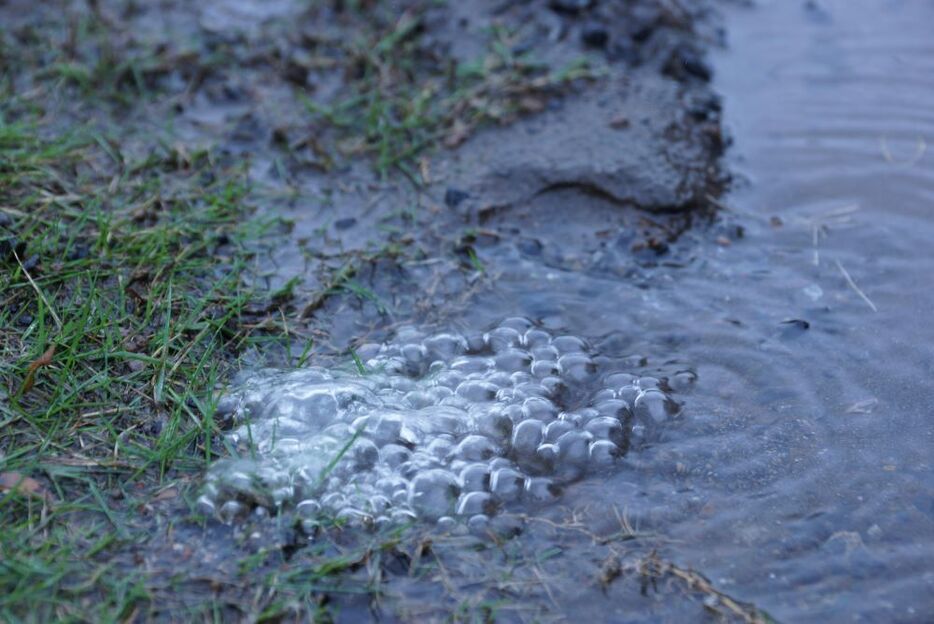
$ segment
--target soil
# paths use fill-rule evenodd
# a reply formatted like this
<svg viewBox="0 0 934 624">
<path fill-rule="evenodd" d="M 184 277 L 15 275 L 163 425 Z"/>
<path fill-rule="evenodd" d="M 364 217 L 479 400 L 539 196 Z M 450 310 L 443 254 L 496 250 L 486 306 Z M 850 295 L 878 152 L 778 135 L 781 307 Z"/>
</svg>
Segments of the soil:
<svg viewBox="0 0 934 624">
<path fill-rule="evenodd" d="M 203 149 L 249 168 L 249 203 L 275 224 L 256 251 L 256 265 L 243 279 L 270 292 L 270 305 L 253 322 L 287 326 L 299 353 L 313 340 L 308 356 L 319 362 L 346 361 L 350 347 L 390 336 L 398 324 L 443 325 L 510 268 L 508 254 L 492 253 L 486 266 L 477 253 L 488 247 L 542 260 L 544 266 L 599 271 L 629 280 L 644 266 L 679 262 L 678 240 L 694 223 L 709 222 L 728 179 L 719 161 L 727 143 L 705 53 L 721 41 L 717 16 L 707 3 L 674 0 L 469 2 L 383 1 L 107 1 L 37 3 L 0 1 L 0 61 L 11 105 L 2 112 L 8 123 L 38 115 L 51 135 L 89 126 L 114 139 L 123 154 L 140 156 L 168 144 L 183 158 Z M 188 503 L 165 498 L 131 522 L 134 531 L 151 536 L 103 554 L 112 564 L 145 570 L 152 599 L 130 619 L 178 619 L 191 606 L 211 599 L 221 617 L 256 618 L 259 599 L 251 579 L 283 577 L 286 599 L 268 617 L 412 620 L 552 620 L 610 596 L 620 618 L 635 603 L 646 621 L 657 617 L 673 621 L 712 612 L 724 618 L 758 622 L 759 612 L 720 593 L 704 577 L 665 561 L 651 549 L 626 550 L 636 533 L 606 504 L 586 510 L 546 509 L 530 517 L 503 515 L 491 539 L 443 537 L 417 525 L 390 535 L 358 535 L 335 526 L 310 543 L 282 520 L 255 517 L 236 527 L 190 521 Z M 240 367 L 293 364 L 288 348 L 242 352 Z M 171 472 L 196 491 L 200 474 Z M 322 561 L 343 558 L 335 573 L 321 572 Z M 424 95 L 426 113 L 405 109 Z M 296 581 L 313 588 L 295 594 Z"/>
</svg>

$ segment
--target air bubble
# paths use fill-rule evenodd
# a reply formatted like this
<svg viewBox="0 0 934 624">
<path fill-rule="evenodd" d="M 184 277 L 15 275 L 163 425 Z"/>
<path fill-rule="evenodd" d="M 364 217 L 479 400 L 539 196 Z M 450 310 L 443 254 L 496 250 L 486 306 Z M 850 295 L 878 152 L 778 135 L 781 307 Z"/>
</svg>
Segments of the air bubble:
<svg viewBox="0 0 934 624">
<path fill-rule="evenodd" d="M 531 456 L 535 454 L 536 450 L 544 438 L 544 426 L 542 422 L 538 420 L 531 419 L 520 422 L 513 431 L 512 444 L 513 451 L 520 456 Z"/>
<path fill-rule="evenodd" d="M 462 516 L 471 516 L 479 514 L 484 514 L 493 511 L 491 495 L 487 492 L 476 491 L 462 494 L 458 500 L 456 508 L 456 514 Z"/>
<path fill-rule="evenodd" d="M 585 430 L 597 439 L 609 441 L 618 446 L 624 444 L 624 432 L 622 424 L 616 417 L 600 416 L 589 421 L 585 426 Z"/>
<path fill-rule="evenodd" d="M 467 435 L 450 454 L 457 459 L 467 461 L 480 461 L 487 460 L 496 455 L 497 449 L 493 443 L 486 437 L 479 435 Z"/>
<path fill-rule="evenodd" d="M 551 479 L 540 477 L 533 477 L 525 480 L 523 494 L 523 498 L 532 502 L 540 503 L 551 502 L 557 498 L 559 490 Z"/>
<path fill-rule="evenodd" d="M 309 534 L 316 530 L 318 517 L 333 517 L 365 526 L 410 522 L 418 516 L 466 532 L 463 518 L 480 533 L 486 533 L 496 503 L 510 505 L 520 500 L 542 504 L 556 499 L 560 490 L 554 483 L 568 483 L 592 471 L 613 469 L 625 451 L 655 435 L 680 408 L 664 391 L 669 387 L 656 378 L 613 372 L 598 378 L 597 370 L 610 369 L 621 362 L 589 351 L 586 341 L 574 336 L 556 336 L 516 316 L 483 335 L 440 332 L 427 337 L 415 327 L 400 328 L 395 342 L 360 345 L 356 354 L 367 361 L 368 374 L 361 377 L 353 367 L 311 367 L 290 371 L 263 370 L 241 376 L 236 391 L 219 399 L 220 410 L 237 427 L 227 434 L 227 443 L 238 447 L 245 457 L 214 462 L 197 503 L 200 510 L 230 524 L 252 514 L 293 512 Z M 680 388 L 693 383 L 694 373 L 680 372 L 667 382 Z"/>
<path fill-rule="evenodd" d="M 576 429 L 576 425 L 566 420 L 555 420 L 548 425 L 545 430 L 545 441 L 552 443 L 556 442 L 561 436 L 570 431 Z"/>
<path fill-rule="evenodd" d="M 487 537 L 487 532 L 489 525 L 489 517 L 483 514 L 479 514 L 471 517 L 468 521 L 468 528 L 472 535 Z"/>
<path fill-rule="evenodd" d="M 486 342 L 495 354 L 506 350 L 520 345 L 520 333 L 514 329 L 509 327 L 499 327 L 489 332 L 486 337 Z"/>
<path fill-rule="evenodd" d="M 235 500 L 230 500 L 223 504 L 218 511 L 218 516 L 220 520 L 226 524 L 231 524 L 239 517 L 245 515 L 247 508 L 243 503 Z"/>
<path fill-rule="evenodd" d="M 517 500 L 523 489 L 525 480 L 525 476 L 519 472 L 510 468 L 501 468 L 492 472 L 491 476 L 490 485 L 491 492 L 498 500 L 506 502 Z"/>
<path fill-rule="evenodd" d="M 456 389 L 456 394 L 461 397 L 469 401 L 480 402 L 489 402 L 496 398 L 499 388 L 495 385 L 485 381 L 473 380 L 468 380 L 458 385 Z"/>
<path fill-rule="evenodd" d="M 445 333 L 441 333 L 428 338 L 422 343 L 432 358 L 449 361 L 454 357 L 463 354 L 467 349 L 467 342 L 462 336 Z"/>
<path fill-rule="evenodd" d="M 449 472 L 439 469 L 430 469 L 415 476 L 410 485 L 409 494 L 409 503 L 413 509 L 428 518 L 438 518 L 451 513 L 460 491 L 459 485 L 456 478 Z"/>
<path fill-rule="evenodd" d="M 490 468 L 487 464 L 481 463 L 476 463 L 465 466 L 460 473 L 460 482 L 462 490 L 466 492 L 477 491 L 482 491 L 489 488 L 490 478 Z"/>
<path fill-rule="evenodd" d="M 589 450 L 589 456 L 591 464 L 596 468 L 603 469 L 610 467 L 616 463 L 621 454 L 620 448 L 612 442 L 604 439 L 605 440 L 596 440 L 591 443 Z"/>
<path fill-rule="evenodd" d="M 539 397 L 532 397 L 525 400 L 522 407 L 525 418 L 529 418 L 539 420 L 546 423 L 549 422 L 555 418 L 557 411 L 551 401 L 545 398 Z"/>
<path fill-rule="evenodd" d="M 573 336 L 566 335 L 554 338 L 551 343 L 558 351 L 560 354 L 577 353 L 583 352 L 587 349 L 584 341 Z"/>
</svg>

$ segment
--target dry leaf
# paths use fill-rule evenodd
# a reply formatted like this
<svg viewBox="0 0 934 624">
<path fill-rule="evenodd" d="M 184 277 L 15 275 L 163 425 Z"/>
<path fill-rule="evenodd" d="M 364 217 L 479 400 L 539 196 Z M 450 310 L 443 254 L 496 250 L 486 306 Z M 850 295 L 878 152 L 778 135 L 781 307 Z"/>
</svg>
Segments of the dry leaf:
<svg viewBox="0 0 934 624">
<path fill-rule="evenodd" d="M 175 488 L 169 488 L 162 491 L 157 494 L 152 498 L 151 502 L 154 502 L 168 500 L 176 498 L 178 494 L 178 490 Z"/>
<path fill-rule="evenodd" d="M 16 472 L 4 472 L 0 474 L 0 492 L 14 491 L 27 496 L 42 499 L 51 502 L 51 496 L 40 483 L 36 480 Z"/>
<path fill-rule="evenodd" d="M 427 185 L 431 184 L 431 179 L 430 164 L 427 158 L 422 157 L 419 162 L 420 172 L 423 183 Z"/>
<path fill-rule="evenodd" d="M 34 383 L 36 371 L 40 368 L 51 364 L 57 347 L 53 344 L 37 359 L 30 364 L 20 390 L 20 395 L 24 395 L 32 389 Z"/>
<path fill-rule="evenodd" d="M 466 124 L 459 120 L 456 120 L 448 132 L 444 140 L 445 147 L 452 149 L 457 147 L 463 143 L 468 137 L 470 133 L 470 128 Z"/>
</svg>

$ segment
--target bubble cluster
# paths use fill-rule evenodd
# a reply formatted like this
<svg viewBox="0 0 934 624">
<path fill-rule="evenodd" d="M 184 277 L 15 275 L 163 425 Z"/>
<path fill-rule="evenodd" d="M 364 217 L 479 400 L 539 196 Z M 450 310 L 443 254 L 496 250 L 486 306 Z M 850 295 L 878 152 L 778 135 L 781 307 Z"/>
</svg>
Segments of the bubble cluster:
<svg viewBox="0 0 934 624">
<path fill-rule="evenodd" d="M 621 372 L 591 354 L 585 341 L 571 335 L 554 336 L 525 319 L 512 318 L 485 333 L 471 336 L 453 332 L 425 335 L 412 328 L 402 329 L 392 343 L 363 345 L 358 351 L 366 371 L 307 368 L 288 371 L 268 370 L 256 372 L 222 400 L 218 411 L 232 416 L 237 426 L 226 439 L 241 455 L 212 465 L 199 505 L 228 523 L 251 511 L 291 507 L 310 526 L 324 514 L 359 524 L 380 524 L 425 519 L 448 527 L 462 517 L 468 526 L 482 526 L 499 509 L 515 505 L 548 503 L 559 497 L 561 486 L 596 472 L 613 470 L 630 448 L 652 438 L 679 409 L 658 379 Z"/>
</svg>

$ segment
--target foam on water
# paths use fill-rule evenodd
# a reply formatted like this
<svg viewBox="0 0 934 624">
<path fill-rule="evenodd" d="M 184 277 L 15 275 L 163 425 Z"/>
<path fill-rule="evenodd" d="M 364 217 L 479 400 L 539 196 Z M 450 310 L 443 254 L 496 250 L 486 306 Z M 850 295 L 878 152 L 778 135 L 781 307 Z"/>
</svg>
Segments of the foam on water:
<svg viewBox="0 0 934 624">
<path fill-rule="evenodd" d="M 252 509 L 291 507 L 311 525 L 324 514 L 360 524 L 403 522 L 421 518 L 449 527 L 457 516 L 467 519 L 468 526 L 480 526 L 499 509 L 517 504 L 543 504 L 557 499 L 562 486 L 591 474 L 618 469 L 626 452 L 651 440 L 679 408 L 656 378 L 632 376 L 591 352 L 584 340 L 573 336 L 553 336 L 524 319 L 514 317 L 482 335 L 468 336 L 453 332 L 425 335 L 412 328 L 401 330 L 393 343 L 364 345 L 359 351 L 367 372 L 313 367 L 289 371 L 269 370 L 256 372 L 220 401 L 219 411 L 233 417 L 238 426 L 227 437 L 241 456 L 214 463 L 199 505 L 228 523 Z"/>
</svg>

